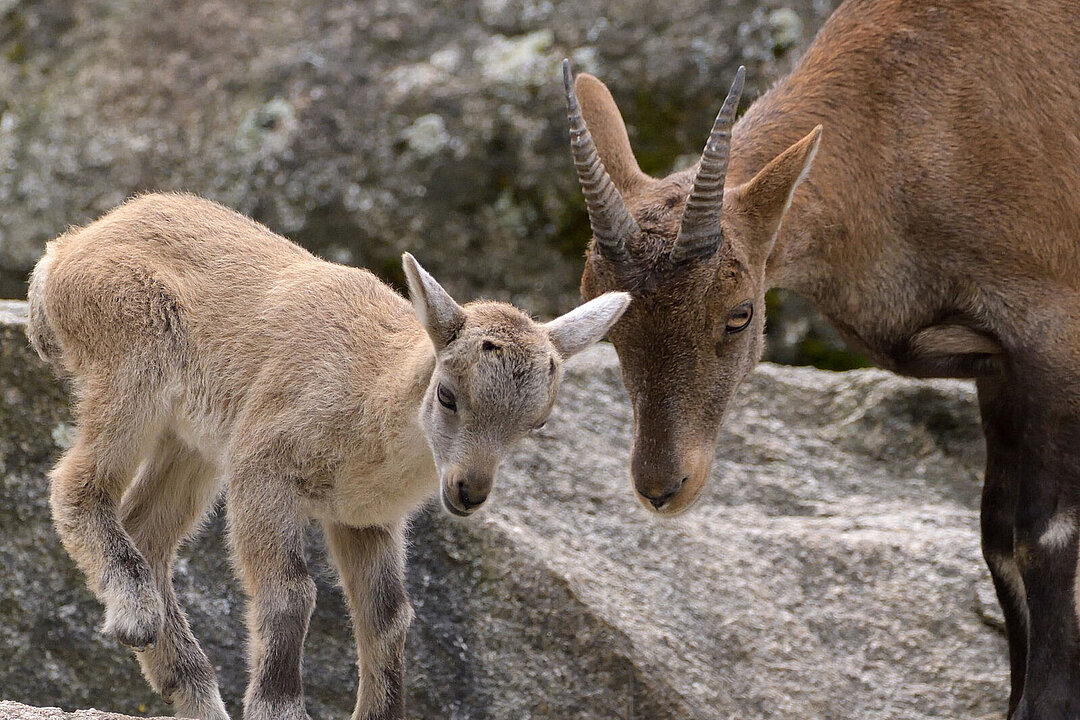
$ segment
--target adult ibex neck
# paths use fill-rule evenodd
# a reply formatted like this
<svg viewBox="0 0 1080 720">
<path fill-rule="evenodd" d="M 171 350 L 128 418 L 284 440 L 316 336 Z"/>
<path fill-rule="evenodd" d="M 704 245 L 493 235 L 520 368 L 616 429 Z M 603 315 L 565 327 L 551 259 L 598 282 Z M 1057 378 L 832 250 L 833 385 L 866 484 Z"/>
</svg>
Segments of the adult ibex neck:
<svg viewBox="0 0 1080 720">
<path fill-rule="evenodd" d="M 811 91 L 799 79 L 789 77 L 755 102 L 734 129 L 728 185 L 734 187 L 748 181 L 771 161 L 808 134 L 818 125 L 823 125 L 821 145 L 808 175 L 796 190 L 782 222 L 766 266 L 766 281 L 770 287 L 785 287 L 811 296 L 829 272 L 829 250 L 841 244 L 850 227 L 851 208 L 860 206 L 860 199 L 873 191 L 866 184 L 874 175 L 860 171 L 861 158 L 874 152 L 867 144 L 872 141 L 853 116 L 854 106 L 836 95 L 840 90 L 817 87 Z"/>
</svg>

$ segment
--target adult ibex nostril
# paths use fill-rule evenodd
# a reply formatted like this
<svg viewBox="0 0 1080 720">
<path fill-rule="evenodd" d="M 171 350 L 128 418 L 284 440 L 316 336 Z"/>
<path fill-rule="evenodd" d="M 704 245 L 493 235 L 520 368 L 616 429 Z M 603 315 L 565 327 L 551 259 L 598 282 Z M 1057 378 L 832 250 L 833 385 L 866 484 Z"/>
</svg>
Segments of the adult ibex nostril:
<svg viewBox="0 0 1080 720">
<path fill-rule="evenodd" d="M 459 481 L 458 488 L 459 499 L 463 508 L 467 510 L 471 510 L 483 504 L 486 500 L 487 494 L 478 495 L 474 497 L 470 494 L 464 481 Z"/>
</svg>

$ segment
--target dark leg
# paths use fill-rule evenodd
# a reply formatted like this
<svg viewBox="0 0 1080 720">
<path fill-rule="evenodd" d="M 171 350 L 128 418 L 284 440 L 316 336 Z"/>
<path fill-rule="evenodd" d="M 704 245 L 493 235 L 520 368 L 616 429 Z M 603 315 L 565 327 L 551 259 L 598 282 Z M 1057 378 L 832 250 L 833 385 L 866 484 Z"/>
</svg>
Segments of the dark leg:
<svg viewBox="0 0 1080 720">
<path fill-rule="evenodd" d="M 404 553 L 401 529 L 376 527 L 357 529 L 338 524 L 327 523 L 325 527 L 328 544 L 338 569 L 348 602 L 357 646 L 359 677 L 358 698 L 351 720 L 400 720 L 404 719 L 403 658 L 406 633 L 413 616 L 404 585 Z"/>
<path fill-rule="evenodd" d="M 1013 374 L 1018 379 L 999 395 L 999 407 L 1007 404 L 1016 408 L 1017 421 L 1009 429 L 1018 440 L 1021 455 L 1017 468 L 1017 494 L 1014 535 L 1014 557 L 1022 580 L 1028 608 L 1028 655 L 1022 695 L 1014 713 L 1015 720 L 1072 720 L 1080 718 L 1080 624 L 1077 617 L 1076 584 L 1078 549 L 1078 513 L 1080 501 L 1080 404 L 1072 401 L 1080 396 L 1062 381 L 1062 372 L 1045 372 L 1031 366 Z"/>
<path fill-rule="evenodd" d="M 1076 596 L 1078 499 L 1074 488 L 1080 475 L 1076 454 L 1080 451 L 1080 423 L 1060 418 L 1041 426 L 1033 425 L 1028 435 L 1029 454 L 1022 466 L 1016 520 L 1016 557 L 1024 582 L 1030 619 L 1030 639 L 1024 694 L 1016 713 L 1017 720 L 1063 720 L 1080 718 L 1080 629 L 1078 625 Z"/>
<path fill-rule="evenodd" d="M 1022 695 L 1027 662 L 1028 614 L 1024 584 L 1014 553 L 1014 534 L 1021 459 L 1021 427 L 1015 407 L 1010 406 L 1003 381 L 980 380 L 978 384 L 980 408 L 987 445 L 987 463 L 982 497 L 981 514 L 982 548 L 1005 619 L 1010 661 L 1011 687 L 1008 716 L 1013 717 Z"/>
</svg>

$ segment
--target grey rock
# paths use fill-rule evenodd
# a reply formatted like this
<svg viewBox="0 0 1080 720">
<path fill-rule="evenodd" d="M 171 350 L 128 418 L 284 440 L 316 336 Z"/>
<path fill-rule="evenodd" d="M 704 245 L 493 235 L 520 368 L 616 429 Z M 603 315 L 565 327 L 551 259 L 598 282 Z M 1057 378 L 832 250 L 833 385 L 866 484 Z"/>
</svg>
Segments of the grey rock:
<svg viewBox="0 0 1080 720">
<path fill-rule="evenodd" d="M 867 357 L 847 346 L 838 333 L 814 308 L 810 302 L 796 293 L 778 288 L 766 294 L 767 315 L 765 359 L 776 363 L 796 365 L 808 365 L 829 370 L 846 370 L 869 366 L 871 362 Z"/>
<path fill-rule="evenodd" d="M 153 4 L 132 0 L 13 0 L 0 7 L 0 297 L 23 296 L 26 275 L 47 241 L 73 224 L 85 224 L 136 192 L 182 188 L 225 203 L 334 260 L 362 265 L 400 283 L 399 253 L 409 249 L 458 296 L 508 299 L 548 317 L 575 305 L 588 224 L 570 160 L 558 64 L 564 56 L 608 81 L 627 117 L 645 171 L 665 174 L 680 157 L 696 158 L 737 64 L 749 65 L 748 101 L 787 71 L 836 0 L 673 0 L 663 3 L 597 0 L 373 0 L 366 2 L 272 0 L 241 4 L 224 0 Z"/>
<path fill-rule="evenodd" d="M 72 713 L 67 713 L 55 707 L 34 707 L 8 701 L 0 701 L 0 720 L 131 720 L 129 716 L 107 713 L 94 710 L 82 710 Z"/>
<path fill-rule="evenodd" d="M 1000 717 L 1008 700 L 1005 639 L 994 623 L 990 582 L 979 552 L 977 511 L 983 449 L 971 385 L 954 381 L 914 382 L 874 370 L 834 373 L 764 364 L 750 376 L 731 408 L 710 484 L 693 510 L 668 521 L 648 514 L 635 502 L 627 476 L 630 412 L 612 349 L 603 346 L 572 360 L 556 410 L 545 427 L 522 442 L 503 466 L 489 506 L 466 522 L 434 509 L 419 513 L 412 526 L 408 581 L 417 616 L 408 641 L 407 676 L 410 717 L 427 719 L 618 718 L 678 719 L 839 718 L 870 720 Z M 133 656 L 99 636 L 100 608 L 63 552 L 49 523 L 45 474 L 72 428 L 66 393 L 28 349 L 17 319 L 0 328 L 0 568 L 0 697 L 35 704 L 169 714 L 140 678 Z M 242 595 L 230 572 L 220 511 L 182 553 L 175 579 L 182 602 L 219 675 L 227 704 L 238 718 L 245 677 Z M 313 718 L 348 717 L 355 693 L 354 658 L 343 602 L 314 532 L 310 555 L 320 594 L 306 647 L 305 683 Z"/>
</svg>

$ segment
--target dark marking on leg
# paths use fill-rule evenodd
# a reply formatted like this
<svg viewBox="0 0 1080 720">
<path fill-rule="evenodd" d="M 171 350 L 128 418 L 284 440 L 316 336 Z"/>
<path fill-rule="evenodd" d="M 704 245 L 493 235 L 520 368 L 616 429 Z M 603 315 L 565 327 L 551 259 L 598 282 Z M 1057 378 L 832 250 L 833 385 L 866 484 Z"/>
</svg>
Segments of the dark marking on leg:
<svg viewBox="0 0 1080 720">
<path fill-rule="evenodd" d="M 308 584 L 295 580 L 289 581 L 288 587 L 268 590 L 276 596 L 268 604 L 282 608 L 268 612 L 259 611 L 259 633 L 266 647 L 257 678 L 252 678 L 259 683 L 259 690 L 265 699 L 271 702 L 286 701 L 303 695 L 301 664 L 303 645 L 315 599 L 315 585 L 308 578 Z M 260 599 L 256 598 L 255 602 L 260 604 Z"/>
<path fill-rule="evenodd" d="M 383 566 L 380 574 L 371 588 L 370 618 L 369 622 L 376 635 L 382 636 L 393 632 L 400 627 L 402 619 L 402 612 L 406 610 L 409 603 L 405 586 L 402 578 L 398 575 L 396 568 Z"/>
<path fill-rule="evenodd" d="M 359 687 L 354 717 L 366 720 L 400 720 L 405 717 L 404 698 L 404 647 L 407 631 L 413 615 L 404 584 L 404 546 L 400 528 L 371 527 L 359 529 L 336 524 L 326 524 L 327 542 L 338 569 L 349 606 L 356 639 L 359 676 Z"/>
</svg>

